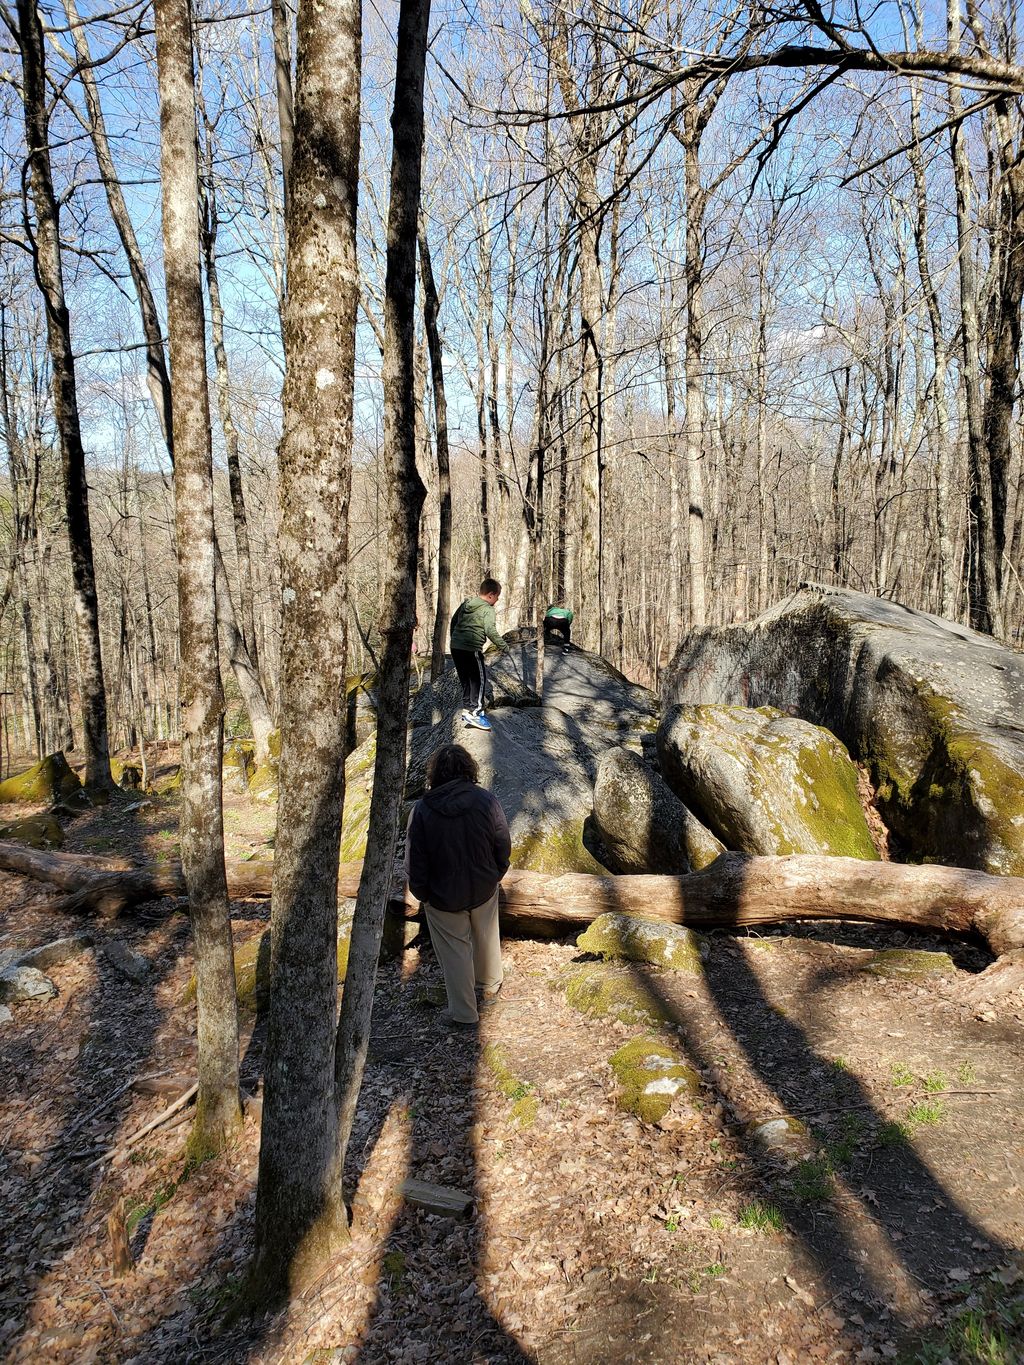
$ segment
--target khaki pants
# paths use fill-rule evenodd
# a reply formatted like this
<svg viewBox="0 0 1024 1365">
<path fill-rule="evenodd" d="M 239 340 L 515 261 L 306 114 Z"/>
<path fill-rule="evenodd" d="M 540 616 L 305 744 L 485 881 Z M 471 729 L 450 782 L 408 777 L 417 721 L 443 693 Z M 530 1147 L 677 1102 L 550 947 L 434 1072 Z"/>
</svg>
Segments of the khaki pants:
<svg viewBox="0 0 1024 1365">
<path fill-rule="evenodd" d="M 471 1023 L 479 1020 L 474 986 L 494 991 L 503 981 L 499 936 L 498 889 L 488 900 L 467 912 L 442 912 L 425 902 L 423 906 L 433 946 L 442 968 L 451 1016 L 458 1022 Z"/>
</svg>

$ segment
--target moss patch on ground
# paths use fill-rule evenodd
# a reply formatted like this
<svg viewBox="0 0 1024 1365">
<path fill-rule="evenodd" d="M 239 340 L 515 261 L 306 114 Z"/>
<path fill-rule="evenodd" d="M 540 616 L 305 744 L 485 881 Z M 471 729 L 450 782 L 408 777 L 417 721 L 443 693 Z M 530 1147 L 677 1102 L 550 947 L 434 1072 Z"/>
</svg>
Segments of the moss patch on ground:
<svg viewBox="0 0 1024 1365">
<path fill-rule="evenodd" d="M 17 841 L 37 849 L 47 849 L 60 848 L 64 841 L 62 827 L 54 816 L 40 815 L 25 818 L 0 827 L 0 839 Z"/>
<path fill-rule="evenodd" d="M 640 962 L 693 974 L 701 973 L 703 941 L 696 933 L 682 926 L 632 915 L 612 912 L 600 915 L 577 939 L 577 947 L 583 951 L 607 959 L 621 959 Z"/>
<path fill-rule="evenodd" d="M 656 1123 L 665 1116 L 676 1097 L 681 1094 L 696 1095 L 700 1086 L 699 1076 L 669 1044 L 647 1037 L 632 1040 L 610 1057 L 610 1064 L 618 1082 L 617 1104 L 619 1108 L 635 1114 L 645 1123 Z"/>
<path fill-rule="evenodd" d="M 939 975 L 953 977 L 956 970 L 952 959 L 948 953 L 916 950 L 888 949 L 874 952 L 861 970 L 872 974 L 887 977 L 899 977 L 915 979 Z"/>
<path fill-rule="evenodd" d="M 498 1044 L 488 1043 L 481 1054 L 483 1063 L 491 1072 L 501 1093 L 512 1104 L 510 1116 L 520 1127 L 528 1127 L 535 1121 L 539 1108 L 539 1101 L 530 1084 L 516 1076 L 511 1068 L 506 1050 Z"/>
</svg>

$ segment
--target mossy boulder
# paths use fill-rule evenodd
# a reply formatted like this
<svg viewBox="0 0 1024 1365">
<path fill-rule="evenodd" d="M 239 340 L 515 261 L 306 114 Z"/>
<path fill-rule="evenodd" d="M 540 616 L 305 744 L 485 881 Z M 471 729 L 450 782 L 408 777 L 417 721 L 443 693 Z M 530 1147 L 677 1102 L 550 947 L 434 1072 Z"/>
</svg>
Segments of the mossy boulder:
<svg viewBox="0 0 1024 1365">
<path fill-rule="evenodd" d="M 639 962 L 694 974 L 702 972 L 702 961 L 706 948 L 703 940 L 690 929 L 663 921 L 614 912 L 601 914 L 577 939 L 576 944 L 581 951 L 606 959 L 619 959 Z"/>
<path fill-rule="evenodd" d="M 758 1146 L 770 1152 L 793 1158 L 805 1156 L 813 1149 L 813 1142 L 807 1126 L 794 1117 L 787 1115 L 767 1120 L 755 1120 L 748 1125 L 746 1131 L 751 1140 Z"/>
<path fill-rule="evenodd" d="M 776 709 L 706 705 L 674 707 L 667 712 L 658 733 L 658 755 L 668 782 L 686 805 L 698 811 L 707 825 L 728 848 L 752 854 L 823 854 L 874 860 L 878 858 L 859 798 L 856 770 L 841 742 L 829 730 L 784 715 Z"/>
<path fill-rule="evenodd" d="M 647 1124 L 658 1123 L 666 1114 L 679 1095 L 696 1096 L 700 1088 L 700 1079 L 697 1073 L 672 1046 L 649 1036 L 632 1040 L 610 1057 L 610 1065 L 618 1083 L 617 1104 L 619 1108 L 634 1114 Z"/>
<path fill-rule="evenodd" d="M 618 873 L 682 874 L 708 866 L 725 849 L 721 842 L 694 816 L 655 770 L 632 750 L 616 747 L 605 752 L 598 761 L 594 798 L 594 821 L 612 870 Z"/>
<path fill-rule="evenodd" d="M 374 767 L 376 758 L 376 731 L 365 740 L 345 760 L 345 791 L 341 841 L 341 862 L 353 862 L 362 859 L 365 853 L 373 786 Z"/>
<path fill-rule="evenodd" d="M 628 1025 L 659 1026 L 670 1021 L 666 1009 L 648 988 L 632 973 L 615 969 L 601 964 L 584 964 L 575 968 L 568 974 L 565 987 L 567 1003 L 573 1008 L 589 1016 L 614 1018 Z"/>
<path fill-rule="evenodd" d="M 804 583 L 799 591 L 747 624 L 692 633 L 681 646 L 663 681 L 664 702 L 780 706 L 833 731 L 872 773 L 881 814 L 913 858 L 976 868 L 995 874 L 1024 876 L 1024 658 L 986 635 L 896 603 L 849 590 Z"/>
<path fill-rule="evenodd" d="M 111 773 L 116 784 L 124 790 L 141 790 L 143 786 L 143 777 L 141 765 L 129 759 L 125 759 L 115 756 L 110 759 Z"/>
<path fill-rule="evenodd" d="M 278 798 L 279 768 L 281 741 L 280 730 L 271 731 L 268 741 L 268 754 L 266 760 L 253 768 L 249 777 L 248 790 L 253 799 L 262 804 L 271 805 L 276 804 Z"/>
<path fill-rule="evenodd" d="M 234 950 L 234 965 L 238 1006 L 241 1013 L 254 1015 L 263 1010 L 269 998 L 271 933 L 269 928 Z M 347 969 L 352 920 L 351 911 L 339 906 L 337 946 L 337 966 L 339 983 L 344 981 Z M 184 1000 L 188 1005 L 196 1000 L 196 978 L 193 972 L 185 991 Z"/>
<path fill-rule="evenodd" d="M 182 779 L 182 775 L 180 766 L 153 784 L 153 790 L 159 795 L 169 795 L 180 791 Z"/>
<path fill-rule="evenodd" d="M 223 753 L 223 784 L 226 789 L 239 794 L 244 794 L 249 788 L 249 783 L 256 770 L 254 741 L 236 738 L 225 743 Z"/>
<path fill-rule="evenodd" d="M 888 949 L 873 952 L 863 965 L 862 970 L 878 976 L 912 979 L 922 979 L 935 976 L 951 977 L 955 975 L 956 968 L 949 953 L 917 950 Z"/>
<path fill-rule="evenodd" d="M 614 734 L 578 723 L 553 707 L 498 708 L 491 712 L 492 731 L 464 727 L 455 710 L 435 726 L 412 728 L 406 795 L 414 799 L 424 792 L 426 767 L 432 752 L 447 744 L 458 743 L 467 748 L 478 762 L 480 783 L 494 792 L 504 810 L 510 826 L 513 867 L 557 874 L 567 872 L 606 873 L 584 842 L 584 829 L 592 811 L 594 781 L 598 758 L 616 739 Z"/>
<path fill-rule="evenodd" d="M 47 849 L 60 848 L 64 841 L 63 831 L 57 819 L 52 815 L 38 815 L 15 821 L 0 827 L 0 839 L 16 841 L 37 849 Z"/>
<path fill-rule="evenodd" d="M 47 756 L 35 765 L 0 782 L 0 803 L 50 803 L 69 796 L 83 788 L 79 778 L 69 765 L 62 751 Z"/>
</svg>

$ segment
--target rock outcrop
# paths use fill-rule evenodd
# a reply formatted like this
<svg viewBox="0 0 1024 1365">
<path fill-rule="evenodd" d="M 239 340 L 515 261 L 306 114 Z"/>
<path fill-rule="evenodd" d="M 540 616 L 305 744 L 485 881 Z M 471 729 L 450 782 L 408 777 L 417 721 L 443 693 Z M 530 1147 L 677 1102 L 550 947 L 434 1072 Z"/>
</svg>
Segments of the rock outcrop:
<svg viewBox="0 0 1024 1365">
<path fill-rule="evenodd" d="M 705 824 L 730 849 L 753 854 L 824 854 L 876 860 L 877 856 L 858 795 L 856 770 L 843 746 L 829 730 L 786 716 L 773 707 L 677 706 L 667 712 L 658 731 L 658 754 L 666 779 L 686 805 L 698 811 Z"/>
<path fill-rule="evenodd" d="M 595 825 L 605 850 L 609 868 L 618 873 L 682 874 L 708 866 L 724 849 L 723 845 L 678 798 L 661 776 L 633 751 L 618 747 L 607 750 L 599 760 L 593 800 Z"/>
<path fill-rule="evenodd" d="M 877 788 L 880 812 L 912 858 L 935 860 L 1005 875 L 1024 875 L 1024 659 L 988 637 L 948 621 L 853 591 L 807 585 L 748 624 L 695 632 L 681 646 L 664 678 L 664 703 L 776 706 L 830 729 L 844 741 L 855 759 L 868 765 Z"/>
<path fill-rule="evenodd" d="M 0 803 L 47 803 L 57 801 L 80 790 L 82 785 L 77 775 L 71 768 L 62 751 L 46 757 L 31 767 L 0 782 Z"/>
</svg>

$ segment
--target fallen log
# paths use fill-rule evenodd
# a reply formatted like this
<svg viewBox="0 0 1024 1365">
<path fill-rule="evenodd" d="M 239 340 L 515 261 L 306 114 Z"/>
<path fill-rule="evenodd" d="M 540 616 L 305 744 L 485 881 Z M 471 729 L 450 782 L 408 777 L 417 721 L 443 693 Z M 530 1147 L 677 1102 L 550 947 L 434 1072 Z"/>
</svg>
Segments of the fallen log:
<svg viewBox="0 0 1024 1365">
<path fill-rule="evenodd" d="M 54 886 L 68 894 L 49 903 L 51 909 L 66 912 L 94 911 L 112 918 L 131 906 L 165 897 L 183 897 L 187 892 L 180 864 L 173 862 L 133 867 L 118 859 L 37 850 L 9 841 L 0 841 L 0 870 L 17 873 Z M 232 899 L 265 898 L 271 895 L 273 872 L 272 860 L 230 860 L 226 865 L 229 895 Z M 342 898 L 356 896 L 362 863 L 346 863 L 339 867 L 338 896 Z"/>
<path fill-rule="evenodd" d="M 727 852 L 703 870 L 681 876 L 653 875 L 596 876 L 587 874 L 554 875 L 510 869 L 502 883 L 501 916 L 503 932 L 514 936 L 555 937 L 581 930 L 601 913 L 612 911 L 661 919 L 699 929 L 775 924 L 800 919 L 857 919 L 904 927 L 981 935 L 995 956 L 1024 951 L 1024 878 L 998 877 L 974 870 L 935 865 L 911 865 L 812 855 L 758 856 Z M 181 870 L 176 863 L 122 871 L 82 856 L 38 851 L 0 840 L 0 868 L 54 884 L 69 893 L 66 908 L 92 908 L 110 914 L 142 900 L 185 895 Z M 227 863 L 229 894 L 234 898 L 270 896 L 274 866 L 268 859 Z M 355 896 L 362 864 L 348 863 L 339 868 L 338 897 Z M 397 913 L 416 914 L 416 903 L 396 884 L 391 902 Z"/>
</svg>

